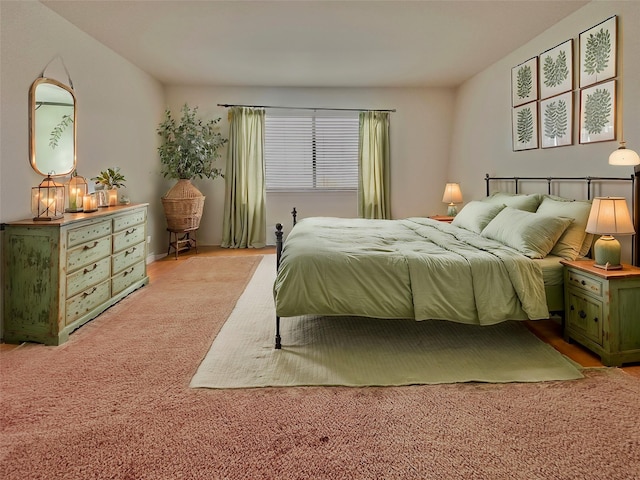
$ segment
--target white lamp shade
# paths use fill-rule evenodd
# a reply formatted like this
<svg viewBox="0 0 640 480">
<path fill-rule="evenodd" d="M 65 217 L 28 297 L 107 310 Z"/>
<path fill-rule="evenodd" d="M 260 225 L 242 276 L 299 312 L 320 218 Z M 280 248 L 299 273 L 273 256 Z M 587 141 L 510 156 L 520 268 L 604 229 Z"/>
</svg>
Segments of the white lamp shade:
<svg viewBox="0 0 640 480">
<path fill-rule="evenodd" d="M 447 183 L 445 189 L 442 201 L 444 203 L 453 204 L 462 203 L 462 195 L 461 190 L 459 184 L 455 183 Z"/>
<path fill-rule="evenodd" d="M 632 223 L 625 197 L 596 197 L 593 201 L 587 224 L 586 232 L 601 235 L 626 234 L 632 235 L 636 232 Z"/>
<path fill-rule="evenodd" d="M 631 166 L 640 164 L 640 156 L 636 152 L 625 147 L 625 141 L 620 143 L 621 146 L 610 155 L 608 163 L 612 165 Z"/>
</svg>

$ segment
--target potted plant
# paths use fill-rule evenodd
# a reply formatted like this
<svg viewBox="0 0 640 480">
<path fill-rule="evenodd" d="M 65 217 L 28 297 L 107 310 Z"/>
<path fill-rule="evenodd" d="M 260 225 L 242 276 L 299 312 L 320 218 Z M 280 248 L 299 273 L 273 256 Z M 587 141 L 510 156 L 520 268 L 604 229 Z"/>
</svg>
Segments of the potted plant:
<svg viewBox="0 0 640 480">
<path fill-rule="evenodd" d="M 185 103 L 181 110 L 182 115 L 178 123 L 169 110 L 165 110 L 165 119 L 159 126 L 157 132 L 162 139 L 162 144 L 158 148 L 162 169 L 162 173 L 165 178 L 177 179 L 177 183 L 161 198 L 169 230 L 180 231 L 197 229 L 201 220 L 205 196 L 190 182 L 195 178 L 215 178 L 223 175 L 221 169 L 215 166 L 215 162 L 220 156 L 220 149 L 227 141 L 216 128 L 220 119 L 205 121 L 197 118 L 197 107 L 191 108 Z"/>
<path fill-rule="evenodd" d="M 120 171 L 120 167 L 114 167 L 101 171 L 99 175 L 90 179 L 95 182 L 96 188 L 106 190 L 106 194 L 101 201 L 98 202 L 98 206 L 113 206 L 117 204 L 118 200 L 118 193 L 117 189 L 121 187 L 125 187 L 126 178 Z"/>
</svg>

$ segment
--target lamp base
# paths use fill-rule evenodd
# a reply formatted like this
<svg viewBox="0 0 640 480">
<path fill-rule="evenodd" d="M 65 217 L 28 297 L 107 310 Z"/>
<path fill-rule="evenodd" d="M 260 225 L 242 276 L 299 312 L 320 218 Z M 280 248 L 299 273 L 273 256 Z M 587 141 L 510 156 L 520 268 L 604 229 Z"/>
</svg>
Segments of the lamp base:
<svg viewBox="0 0 640 480">
<path fill-rule="evenodd" d="M 620 264 L 621 248 L 619 241 L 610 235 L 604 235 L 594 243 L 595 262 L 594 267 L 595 267 L 607 270 L 615 270 L 622 269 L 622 265 Z"/>
<path fill-rule="evenodd" d="M 457 206 L 454 204 L 450 204 L 448 205 L 447 216 L 454 217 L 456 216 L 458 212 L 457 210 Z"/>
</svg>

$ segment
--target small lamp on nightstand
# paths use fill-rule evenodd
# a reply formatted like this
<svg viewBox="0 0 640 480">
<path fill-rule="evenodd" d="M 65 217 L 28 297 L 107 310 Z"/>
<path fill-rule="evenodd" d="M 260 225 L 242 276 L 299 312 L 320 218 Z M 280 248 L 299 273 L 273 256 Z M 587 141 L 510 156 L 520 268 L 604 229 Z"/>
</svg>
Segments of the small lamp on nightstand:
<svg viewBox="0 0 640 480">
<path fill-rule="evenodd" d="M 587 224 L 586 231 L 594 234 L 603 235 L 594 243 L 595 267 L 610 270 L 622 269 L 620 262 L 621 250 L 620 243 L 612 235 L 631 235 L 635 233 L 625 198 L 621 197 L 596 197 L 593 202 Z"/>
<path fill-rule="evenodd" d="M 462 203 L 462 195 L 460 187 L 458 183 L 447 183 L 445 189 L 443 197 L 442 202 L 448 204 L 448 208 L 447 215 L 452 217 L 457 214 L 457 209 L 456 204 Z"/>
</svg>

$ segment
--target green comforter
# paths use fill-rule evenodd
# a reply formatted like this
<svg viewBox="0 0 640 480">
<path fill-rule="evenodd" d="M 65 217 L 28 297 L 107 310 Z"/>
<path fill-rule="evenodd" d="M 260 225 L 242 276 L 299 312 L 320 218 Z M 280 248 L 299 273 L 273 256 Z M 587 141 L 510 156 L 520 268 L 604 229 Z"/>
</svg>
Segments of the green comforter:
<svg viewBox="0 0 640 480">
<path fill-rule="evenodd" d="M 276 315 L 286 317 L 309 314 L 324 315 L 347 315 L 382 318 L 440 319 L 472 324 L 488 325 L 508 320 L 549 318 L 541 269 L 536 262 L 497 242 L 449 224 L 425 218 L 412 218 L 401 220 L 374 220 L 316 217 L 302 220 L 293 228 L 286 241 L 274 288 Z"/>
</svg>

